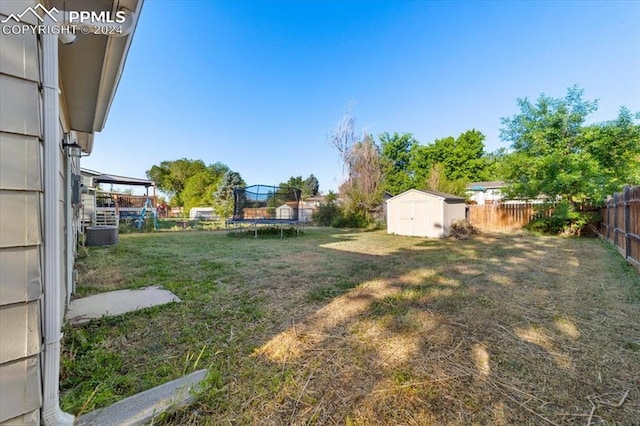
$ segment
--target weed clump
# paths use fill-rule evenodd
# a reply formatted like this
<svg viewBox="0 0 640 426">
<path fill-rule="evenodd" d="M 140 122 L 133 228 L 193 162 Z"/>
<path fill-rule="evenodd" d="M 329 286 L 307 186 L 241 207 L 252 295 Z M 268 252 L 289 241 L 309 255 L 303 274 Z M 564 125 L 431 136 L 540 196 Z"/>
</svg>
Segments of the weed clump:
<svg viewBox="0 0 640 426">
<path fill-rule="evenodd" d="M 464 219 L 457 219 L 451 222 L 450 229 L 450 237 L 456 239 L 461 240 L 465 240 L 470 238 L 474 235 L 479 234 L 479 230 L 471 224 L 468 220 Z"/>
</svg>

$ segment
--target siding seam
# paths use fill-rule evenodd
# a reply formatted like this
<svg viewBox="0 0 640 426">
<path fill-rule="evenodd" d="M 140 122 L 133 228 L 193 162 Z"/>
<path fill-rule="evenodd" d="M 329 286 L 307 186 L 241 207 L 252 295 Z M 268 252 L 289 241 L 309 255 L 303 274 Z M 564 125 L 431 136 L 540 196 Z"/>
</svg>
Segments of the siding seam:
<svg viewBox="0 0 640 426">
<path fill-rule="evenodd" d="M 19 306 L 28 305 L 32 303 L 40 301 L 42 297 L 41 295 L 37 298 L 25 301 L 13 302 L 12 302 L 8 304 L 4 304 L 0 306 L 0 310 L 7 308 Z"/>
<path fill-rule="evenodd" d="M 42 244 L 43 243 L 39 243 L 35 244 L 22 245 L 6 246 L 2 246 L 0 247 L 0 251 L 5 250 L 5 249 L 8 250 L 19 248 L 37 248 L 41 246 Z"/>
<path fill-rule="evenodd" d="M 21 194 L 24 193 L 34 193 L 38 194 L 43 192 L 42 190 L 38 189 L 22 189 L 6 188 L 0 187 L 0 191 L 3 192 L 8 192 Z"/>
<path fill-rule="evenodd" d="M 33 83 L 38 85 L 39 89 L 41 87 L 41 83 L 40 81 L 31 79 L 16 75 L 4 72 L 0 72 L 0 76 L 5 76 L 10 77 L 15 79 Z"/>
<path fill-rule="evenodd" d="M 20 133 L 8 130 L 1 130 L 0 133 L 5 134 L 19 136 L 29 138 L 38 139 L 39 143 L 42 144 L 43 142 L 42 137 L 38 135 L 34 135 L 30 134 Z"/>
<path fill-rule="evenodd" d="M 8 360 L 1 364 L 0 365 L 1 366 L 9 365 L 9 364 L 21 362 L 26 361 L 32 358 L 39 357 L 42 351 L 43 345 L 40 341 L 39 345 L 38 352 L 34 353 L 31 355 L 23 357 Z"/>
</svg>

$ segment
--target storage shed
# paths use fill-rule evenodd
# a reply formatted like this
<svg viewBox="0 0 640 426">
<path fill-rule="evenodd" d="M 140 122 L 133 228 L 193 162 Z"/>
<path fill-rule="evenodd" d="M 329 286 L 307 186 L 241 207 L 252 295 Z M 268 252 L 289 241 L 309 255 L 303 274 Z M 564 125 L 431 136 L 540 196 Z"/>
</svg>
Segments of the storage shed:
<svg viewBox="0 0 640 426">
<path fill-rule="evenodd" d="M 454 195 L 436 191 L 411 189 L 387 200 L 387 232 L 391 234 L 437 238 L 442 238 L 449 235 L 449 227 L 452 221 L 458 219 L 465 219 L 465 198 Z"/>
<path fill-rule="evenodd" d="M 293 206 L 289 203 L 283 204 L 276 208 L 276 219 L 283 220 L 298 220 L 297 216 L 298 212 L 298 208 L 297 207 L 298 203 L 296 202 Z"/>
<path fill-rule="evenodd" d="M 218 218 L 214 211 L 213 207 L 195 207 L 190 209 L 189 218 L 192 220 L 214 220 L 218 219 Z"/>
</svg>

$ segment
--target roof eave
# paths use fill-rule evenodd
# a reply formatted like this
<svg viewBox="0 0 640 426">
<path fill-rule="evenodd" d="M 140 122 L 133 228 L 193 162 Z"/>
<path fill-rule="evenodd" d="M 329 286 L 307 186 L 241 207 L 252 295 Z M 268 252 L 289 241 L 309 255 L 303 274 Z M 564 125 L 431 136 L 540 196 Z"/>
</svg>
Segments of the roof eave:
<svg viewBox="0 0 640 426">
<path fill-rule="evenodd" d="M 93 132 L 99 132 L 104 129 L 108 115 L 116 93 L 125 64 L 127 56 L 137 25 L 144 0 L 138 0 L 136 4 L 136 8 L 132 16 L 131 31 L 125 37 L 109 37 L 107 43 L 103 65 L 103 71 L 101 77 L 93 125 Z M 117 1 L 114 9 L 117 10 L 121 2 Z"/>
</svg>

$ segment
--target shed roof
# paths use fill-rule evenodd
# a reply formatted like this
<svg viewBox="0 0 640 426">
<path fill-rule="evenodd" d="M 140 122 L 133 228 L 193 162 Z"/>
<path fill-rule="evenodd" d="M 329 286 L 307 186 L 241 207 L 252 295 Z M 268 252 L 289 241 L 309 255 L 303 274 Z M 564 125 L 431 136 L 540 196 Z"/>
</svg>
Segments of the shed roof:
<svg viewBox="0 0 640 426">
<path fill-rule="evenodd" d="M 410 189 L 385 201 L 389 202 L 403 195 L 408 193 L 413 192 L 421 193 L 429 195 L 434 196 L 448 202 L 452 202 L 456 203 L 465 202 L 466 198 L 455 195 L 437 191 L 431 190 L 424 190 Z"/>
<path fill-rule="evenodd" d="M 288 210 L 292 210 L 295 208 L 290 204 L 292 203 L 284 203 L 276 208 L 276 210 L 286 209 Z M 297 208 L 297 203 L 295 205 Z"/>
</svg>

